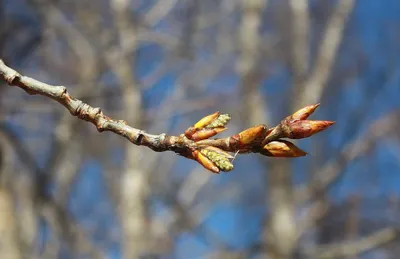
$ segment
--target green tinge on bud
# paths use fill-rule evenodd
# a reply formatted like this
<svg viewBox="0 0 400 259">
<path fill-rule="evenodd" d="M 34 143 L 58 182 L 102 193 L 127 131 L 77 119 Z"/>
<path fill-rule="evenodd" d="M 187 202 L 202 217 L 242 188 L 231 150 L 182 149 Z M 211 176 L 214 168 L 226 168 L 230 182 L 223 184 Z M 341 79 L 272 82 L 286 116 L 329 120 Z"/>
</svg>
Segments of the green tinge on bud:
<svg viewBox="0 0 400 259">
<path fill-rule="evenodd" d="M 195 160 L 205 168 L 210 171 L 217 174 L 220 172 L 220 168 L 213 162 L 203 154 L 197 150 L 194 150 L 192 154 L 193 159 Z"/>
<path fill-rule="evenodd" d="M 314 105 L 309 105 L 297 111 L 293 114 L 291 116 L 292 119 L 297 120 L 304 120 L 308 118 L 320 105 L 319 103 Z"/>
<path fill-rule="evenodd" d="M 213 148 L 208 147 L 203 149 L 200 152 L 210 160 L 221 170 L 227 172 L 227 171 L 231 171 L 233 168 L 233 164 L 229 161 L 228 156 L 226 156 L 224 151 L 220 150 L 223 152 L 217 151 Z M 229 155 L 228 153 L 229 157 L 232 157 Z"/>
<path fill-rule="evenodd" d="M 231 118 L 229 114 L 220 114 L 219 116 L 212 121 L 206 126 L 204 127 L 208 128 L 212 128 L 223 127 L 229 122 Z"/>
<path fill-rule="evenodd" d="M 204 149 L 206 150 L 215 152 L 220 154 L 224 156 L 229 159 L 233 159 L 235 157 L 225 151 L 219 148 L 211 146 L 208 146 Z"/>
<path fill-rule="evenodd" d="M 191 127 L 190 127 L 183 133 L 187 138 L 192 140 L 197 141 L 209 138 L 227 129 L 227 128 L 223 127 L 228 123 L 231 118 L 228 114 L 220 114 L 219 112 L 215 112 L 215 113 L 208 115 L 204 117 Z"/>
</svg>

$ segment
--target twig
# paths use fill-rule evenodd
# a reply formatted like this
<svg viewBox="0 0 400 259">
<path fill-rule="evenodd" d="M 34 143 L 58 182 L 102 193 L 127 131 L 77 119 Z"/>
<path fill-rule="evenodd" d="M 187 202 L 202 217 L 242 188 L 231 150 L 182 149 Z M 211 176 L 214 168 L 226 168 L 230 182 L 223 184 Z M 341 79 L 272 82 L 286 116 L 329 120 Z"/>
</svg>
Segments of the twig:
<svg viewBox="0 0 400 259">
<path fill-rule="evenodd" d="M 175 0 L 168 0 L 166 1 L 159 1 L 153 5 L 153 6 L 146 14 L 144 19 L 145 19 L 146 24 L 152 25 L 152 26 L 157 24 L 160 20 L 168 15 L 172 9 L 177 3 L 179 1 Z"/>
<path fill-rule="evenodd" d="M 344 147 L 342 151 L 339 155 L 339 158 L 329 162 L 319 170 L 317 178 L 313 179 L 308 186 L 299 187 L 296 191 L 297 203 L 301 204 L 314 199 L 317 198 L 320 193 L 325 191 L 334 183 L 338 180 L 341 175 L 343 168 L 347 165 L 349 161 L 353 161 L 367 152 L 376 142 L 385 137 L 393 131 L 394 125 L 397 121 L 399 114 L 398 112 L 394 112 L 374 122 L 364 134 L 358 138 L 352 143 L 350 143 Z"/>
<path fill-rule="evenodd" d="M 268 128 L 262 124 L 247 129 L 230 137 L 215 139 L 208 139 L 225 130 L 225 126 L 231 117 L 227 114 L 214 113 L 203 118 L 193 126 L 188 128 L 184 133 L 178 136 L 169 136 L 164 133 L 157 135 L 149 134 L 142 130 L 131 127 L 123 120 L 114 120 L 104 115 L 100 108 L 95 108 L 79 100 L 72 97 L 64 86 L 53 86 L 22 75 L 13 69 L 7 66 L 0 59 L 0 77 L 10 85 L 19 87 L 30 94 L 46 96 L 60 103 L 74 116 L 94 124 L 99 132 L 110 131 L 126 138 L 135 145 L 146 146 L 157 152 L 172 151 L 187 158 L 195 160 L 207 169 L 218 174 L 220 170 L 229 171 L 233 169 L 233 165 L 229 160 L 232 156 L 222 151 L 245 153 L 259 153 L 266 156 L 279 157 L 299 157 L 307 154 L 292 143 L 280 139 L 285 138 L 295 139 L 306 138 L 324 130 L 335 123 L 331 121 L 312 121 L 307 119 L 320 104 L 307 106 L 282 120 L 276 127 Z"/>
<path fill-rule="evenodd" d="M 322 246 L 316 249 L 317 250 L 311 254 L 315 254 L 315 258 L 320 259 L 343 258 L 348 256 L 352 256 L 360 254 L 368 251 L 391 241 L 398 235 L 397 231 L 391 228 L 387 228 L 376 232 L 368 236 L 357 241 L 337 244 L 333 244 Z"/>
<path fill-rule="evenodd" d="M 77 248 L 78 253 L 84 250 L 89 251 L 92 257 L 100 259 L 104 258 L 101 251 L 93 244 L 83 229 L 79 227 L 77 223 L 68 214 L 61 206 L 58 202 L 51 197 L 40 192 L 41 189 L 38 185 L 37 189 L 33 194 L 33 199 L 38 199 L 41 201 L 39 210 L 50 225 L 56 224 L 59 228 L 63 227 L 64 231 L 59 232 L 60 237 L 68 238 L 67 241 L 71 247 Z M 38 166 L 35 160 L 16 136 L 12 135 L 12 132 L 5 127 L 0 127 L 0 137 L 4 134 L 5 138 L 13 148 L 15 153 L 26 168 L 34 172 L 36 177 L 41 177 L 46 173 Z"/>
<path fill-rule="evenodd" d="M 309 29 L 310 31 L 309 21 L 308 0 L 290 0 L 289 3 L 292 15 L 292 35 L 293 39 L 292 48 L 292 52 L 293 70 L 296 84 L 297 82 L 298 84 L 300 80 L 304 78 L 308 70 L 309 62 Z"/>
<path fill-rule="evenodd" d="M 302 93 L 298 99 L 297 97 L 297 105 L 301 105 L 308 102 L 317 102 L 320 98 L 328 80 L 332 72 L 332 68 L 334 64 L 340 44 L 342 40 L 346 23 L 355 4 L 356 0 L 339 0 L 330 18 L 317 54 L 316 60 L 310 76 L 306 80 L 304 84 L 304 89 L 302 89 Z"/>
<path fill-rule="evenodd" d="M 106 131 L 111 131 L 126 138 L 134 144 L 147 146 L 152 149 L 159 152 L 168 150 L 180 152 L 186 146 L 190 145 L 192 141 L 186 141 L 181 137 L 169 137 L 164 134 L 156 135 L 148 134 L 142 130 L 137 129 L 129 126 L 123 120 L 113 120 L 103 114 L 100 108 L 95 108 L 79 100 L 72 97 L 67 91 L 66 87 L 62 86 L 55 86 L 43 83 L 32 78 L 20 75 L 17 71 L 5 65 L 1 59 L 0 62 L 0 77 L 10 85 L 19 87 L 24 90 L 29 94 L 34 95 L 40 95 L 48 97 L 60 103 L 74 116 L 94 124 L 99 132 Z"/>
</svg>

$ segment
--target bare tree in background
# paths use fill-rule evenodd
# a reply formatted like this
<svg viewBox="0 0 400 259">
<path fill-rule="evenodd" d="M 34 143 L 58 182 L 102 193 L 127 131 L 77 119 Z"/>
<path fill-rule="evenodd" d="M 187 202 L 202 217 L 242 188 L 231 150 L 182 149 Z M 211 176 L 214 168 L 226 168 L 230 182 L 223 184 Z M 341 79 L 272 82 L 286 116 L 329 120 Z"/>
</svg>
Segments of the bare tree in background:
<svg viewBox="0 0 400 259">
<path fill-rule="evenodd" d="M 363 100 L 357 107 L 348 105 L 349 112 L 344 116 L 336 105 L 349 87 L 351 81 L 362 80 L 369 73 L 368 66 L 374 62 L 367 54 L 363 43 L 352 31 L 352 15 L 363 3 L 352 0 L 324 1 L 291 0 L 285 1 L 261 0 L 184 0 L 135 1 L 122 0 L 100 1 L 70 1 L 30 0 L 21 2 L 22 7 L 0 1 L 0 57 L 12 67 L 41 81 L 57 85 L 66 85 L 73 95 L 94 106 L 99 106 L 112 117 L 126 120 L 128 124 L 150 132 L 177 133 L 193 124 L 196 119 L 217 110 L 231 113 L 234 119 L 226 134 L 232 134 L 259 123 L 275 126 L 281 118 L 308 104 L 322 102 L 321 113 L 345 126 L 331 135 L 344 134 L 345 138 L 336 150 L 328 151 L 322 147 L 329 147 L 328 136 L 322 134 L 309 144 L 311 157 L 303 160 L 272 160 L 261 157 L 256 161 L 237 158 L 238 167 L 227 176 L 214 176 L 195 164 L 167 153 L 158 153 L 138 147 L 111 134 L 99 134 L 45 98 L 30 96 L 0 83 L 0 206 L 3 212 L 0 218 L 1 241 L 0 252 L 3 258 L 109 258 L 117 243 L 123 258 L 178 257 L 179 238 L 189 233 L 211 248 L 201 258 L 249 258 L 254 255 L 275 259 L 306 258 L 361 258 L 364 252 L 379 251 L 379 247 L 396 257 L 396 220 L 388 221 L 375 216 L 373 224 L 363 218 L 362 193 L 348 205 L 333 206 L 328 193 L 334 185 L 342 180 L 348 166 L 357 161 L 367 166 L 375 150 L 386 141 L 398 140 L 395 110 L 372 120 L 365 115 L 372 109 L 368 102 L 384 92 L 396 78 L 395 53 L 400 53 L 399 47 L 387 48 L 388 55 L 387 64 L 377 80 L 363 80 Z M 231 203 L 240 204 L 240 210 L 246 210 L 248 203 L 262 207 L 265 212 L 258 234 L 260 238 L 248 247 L 236 249 L 214 229 L 204 223 L 216 206 Z M 107 198 L 89 199 L 76 191 L 94 161 L 98 165 Z M 392 200 L 385 215 L 397 215 L 396 202 Z M 350 63 L 340 62 L 345 50 L 354 57 Z M 261 178 L 266 193 L 255 191 L 256 182 Z M 306 178 L 302 185 L 294 183 L 299 170 Z M 79 199 L 87 199 L 85 208 L 76 204 Z M 245 179 L 247 174 L 258 175 L 258 179 Z M 153 208 L 162 203 L 161 213 Z M 367 207 L 374 208 L 374 204 L 366 200 Z M 112 223 L 104 223 L 111 218 L 116 220 Z M 24 10 L 17 15 L 12 10 Z"/>
</svg>

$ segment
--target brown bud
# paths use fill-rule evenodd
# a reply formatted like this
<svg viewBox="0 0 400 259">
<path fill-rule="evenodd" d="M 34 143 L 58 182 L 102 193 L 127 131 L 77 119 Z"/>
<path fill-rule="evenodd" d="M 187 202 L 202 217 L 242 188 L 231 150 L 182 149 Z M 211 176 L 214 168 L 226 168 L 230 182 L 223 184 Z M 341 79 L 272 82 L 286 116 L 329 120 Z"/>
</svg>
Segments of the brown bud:
<svg viewBox="0 0 400 259">
<path fill-rule="evenodd" d="M 261 153 L 267 156 L 278 157 L 299 157 L 307 155 L 307 153 L 296 146 L 292 143 L 288 141 L 282 140 L 278 140 L 280 141 L 273 141 L 265 145 Z"/>
<path fill-rule="evenodd" d="M 293 139 L 297 139 L 306 138 L 311 136 L 319 132 L 324 130 L 334 124 L 336 122 L 330 121 L 320 121 L 302 120 L 298 120 L 300 121 L 288 122 L 288 123 L 285 128 L 284 126 L 284 131 L 285 137 L 287 137 Z"/>
<path fill-rule="evenodd" d="M 292 119 L 297 120 L 304 120 L 308 118 L 320 105 L 319 103 L 314 105 L 309 105 L 297 111 L 293 114 L 291 116 Z"/>
<path fill-rule="evenodd" d="M 258 139 L 263 139 L 266 131 L 266 127 L 263 125 L 258 125 L 253 127 L 252 127 L 245 130 L 239 133 L 239 141 L 241 145 L 247 145 Z"/>
<path fill-rule="evenodd" d="M 201 129 L 207 126 L 208 125 L 220 115 L 220 113 L 218 112 L 214 112 L 216 113 L 211 114 L 207 116 L 206 116 L 197 122 L 194 126 L 194 128 L 199 129 Z"/>
<path fill-rule="evenodd" d="M 192 135 L 190 138 L 191 139 L 194 141 L 199 141 L 205 139 L 207 139 L 216 135 L 226 130 L 228 128 L 222 127 L 218 128 L 208 129 L 203 129 L 198 131 L 193 134 Z"/>
<path fill-rule="evenodd" d="M 215 163 L 214 163 L 204 155 L 200 152 L 197 150 L 196 150 L 192 152 L 192 154 L 195 160 L 205 168 L 211 172 L 219 174 L 220 170 L 216 165 Z"/>
</svg>

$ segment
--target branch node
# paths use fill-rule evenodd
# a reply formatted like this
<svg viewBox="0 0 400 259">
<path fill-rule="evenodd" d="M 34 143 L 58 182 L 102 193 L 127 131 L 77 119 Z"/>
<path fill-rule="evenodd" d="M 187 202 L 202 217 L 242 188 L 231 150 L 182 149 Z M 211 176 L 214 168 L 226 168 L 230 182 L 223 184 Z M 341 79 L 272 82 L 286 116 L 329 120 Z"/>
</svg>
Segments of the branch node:
<svg viewBox="0 0 400 259">
<path fill-rule="evenodd" d="M 101 109 L 97 107 L 98 108 L 94 108 L 87 104 L 82 102 L 83 101 L 79 101 L 75 110 L 74 115 L 83 120 L 88 121 L 94 121 L 97 115 L 100 114 L 101 114 Z"/>
<path fill-rule="evenodd" d="M 128 123 L 124 120 L 119 120 L 116 122 L 124 125 L 128 125 Z"/>
<path fill-rule="evenodd" d="M 142 139 L 146 133 L 144 130 L 139 130 L 139 132 L 135 135 L 133 139 L 133 143 L 140 145 L 138 144 L 140 144 Z"/>
<path fill-rule="evenodd" d="M 21 73 L 20 75 L 17 71 L 13 70 L 11 71 L 10 72 L 5 74 L 4 77 L 4 78 L 9 85 L 14 85 L 18 82 L 15 81 L 19 81 L 19 80 L 21 77 Z"/>
<path fill-rule="evenodd" d="M 166 133 L 161 133 L 159 136 L 160 143 L 164 143 L 167 135 Z"/>
<path fill-rule="evenodd" d="M 62 89 L 61 92 L 62 92 L 61 95 L 62 97 L 67 98 L 71 98 L 69 95 L 67 91 L 67 88 L 64 86 L 57 86 Z"/>
<path fill-rule="evenodd" d="M 106 126 L 105 126 L 108 122 L 108 121 L 104 119 L 104 118 L 101 114 L 97 114 L 95 117 L 95 122 L 96 128 L 98 131 L 99 132 L 103 132 L 106 128 Z"/>
</svg>

